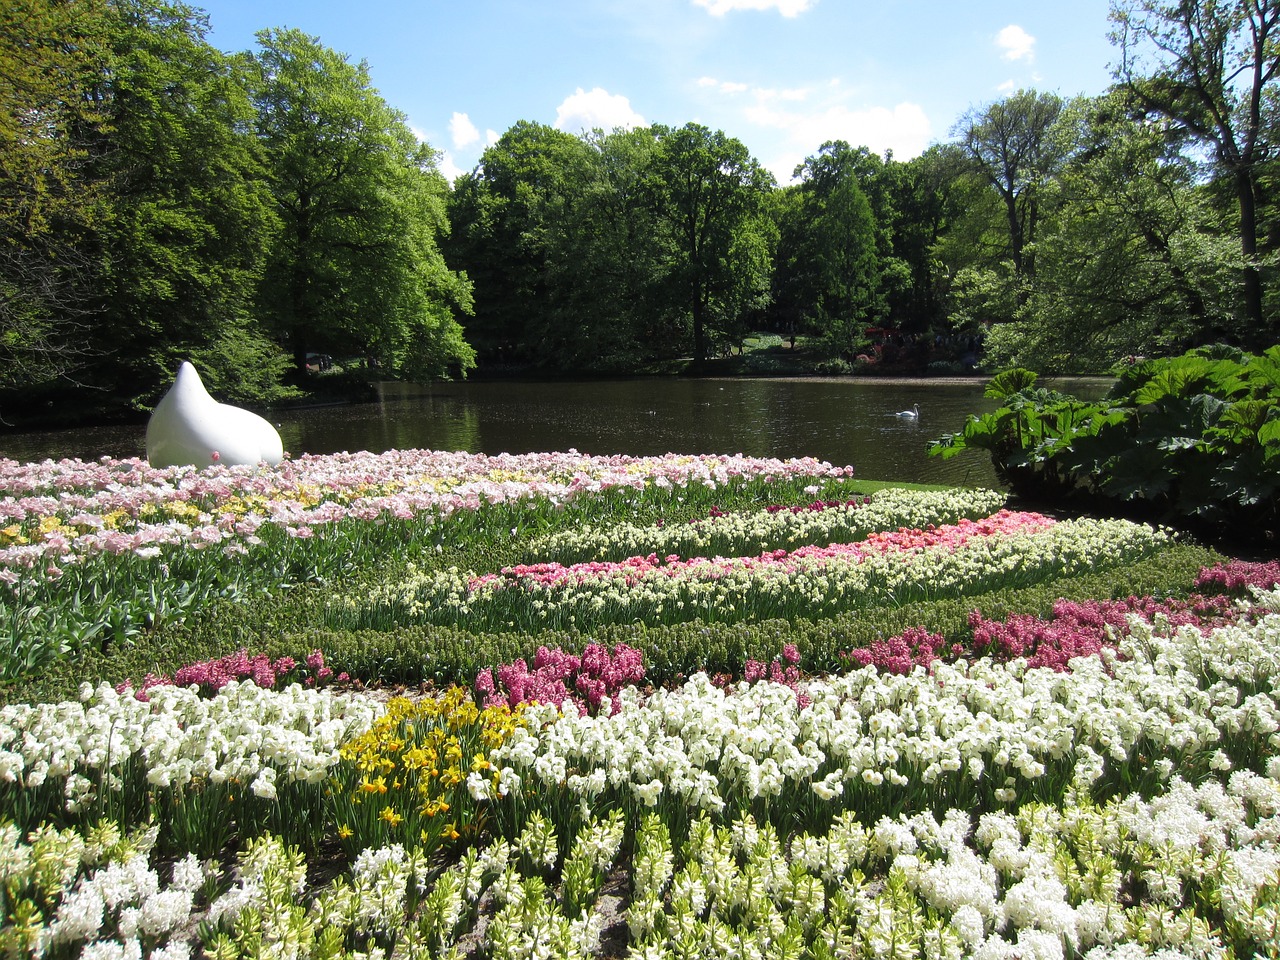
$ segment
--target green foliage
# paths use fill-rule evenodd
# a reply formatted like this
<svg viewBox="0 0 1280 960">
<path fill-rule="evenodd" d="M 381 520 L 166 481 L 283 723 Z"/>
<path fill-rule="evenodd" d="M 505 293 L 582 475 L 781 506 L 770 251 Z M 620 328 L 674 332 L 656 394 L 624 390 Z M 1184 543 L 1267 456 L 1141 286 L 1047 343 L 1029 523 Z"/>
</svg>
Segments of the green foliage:
<svg viewBox="0 0 1280 960">
<path fill-rule="evenodd" d="M 1261 348 L 1277 342 L 1277 316 L 1265 314 L 1264 273 L 1259 257 L 1275 247 L 1275 238 L 1259 211 L 1267 199 L 1263 183 L 1274 160 L 1277 132 L 1274 112 L 1280 72 L 1280 4 L 1270 0 L 1201 0 L 1171 4 L 1150 0 L 1114 0 L 1111 17 L 1117 26 L 1112 38 L 1120 47 L 1121 58 L 1117 74 L 1127 94 L 1133 97 L 1145 116 L 1167 121 L 1177 133 L 1210 159 L 1209 167 L 1233 202 L 1238 254 L 1238 316 L 1243 321 L 1242 342 Z"/>
<path fill-rule="evenodd" d="M 694 362 L 706 361 L 717 334 L 732 343 L 740 342 L 745 314 L 767 303 L 770 261 L 775 240 L 763 205 L 774 180 L 740 141 L 692 122 L 678 129 L 657 126 L 653 128 L 657 144 L 643 189 L 655 211 L 663 246 L 671 252 L 665 269 L 653 280 L 671 292 L 670 310 L 690 323 Z"/>
<path fill-rule="evenodd" d="M 94 166 L 111 184 L 109 209 L 98 232 L 103 264 L 99 316 L 90 338 L 96 360 L 87 379 L 135 408 L 150 406 L 169 383 L 182 359 L 200 362 L 214 385 L 227 374 L 228 342 L 237 341 L 261 354 L 270 354 L 260 327 L 248 319 L 267 238 L 276 226 L 256 141 L 249 130 L 254 113 L 242 64 L 211 47 L 204 39 L 205 22 L 191 8 L 162 0 L 133 0 L 113 4 L 108 21 L 109 64 L 101 90 L 110 127 L 106 143 L 100 144 Z M 271 398 L 276 385 L 245 373 L 238 392 L 244 399 Z"/>
<path fill-rule="evenodd" d="M 64 3 L 57 0 L 25 0 L 0 6 L 0 374 L 0 388 L 46 383 L 74 368 L 82 359 L 91 259 L 76 243 L 81 233 L 97 219 L 103 183 L 85 163 L 89 149 L 104 120 L 98 101 L 88 95 L 106 57 L 101 40 L 105 4 L 97 2 Z"/>
<path fill-rule="evenodd" d="M 480 165 L 457 182 L 448 204 L 454 232 L 445 242 L 449 257 L 476 285 L 475 316 L 467 322 L 467 334 L 485 362 L 557 370 L 608 368 L 622 354 L 634 354 L 640 349 L 628 312 L 640 294 L 633 270 L 643 270 L 647 260 L 645 219 L 630 195 L 646 161 L 642 142 L 621 133 L 589 141 L 541 124 L 519 122 L 484 152 Z"/>
<path fill-rule="evenodd" d="M 1232 309 L 1231 294 L 1235 255 L 1221 239 L 1212 236 L 1215 216 L 1202 192 L 1193 189 L 1194 172 L 1190 165 L 1171 155 L 1168 132 L 1130 116 L 1132 105 L 1121 93 L 1069 103 L 1054 131 L 1069 158 L 1044 191 L 1045 216 L 1038 242 L 1035 282 L 1015 321 L 994 331 L 987 344 L 990 363 L 1033 365 L 1039 370 L 1070 373 L 1103 370 L 1126 355 L 1166 355 L 1227 331 Z"/>
<path fill-rule="evenodd" d="M 1005 213 L 1007 252 L 1016 279 L 1035 275 L 1035 247 L 1041 215 L 1041 195 L 1045 186 L 1056 173 L 1063 159 L 1061 144 L 1051 133 L 1063 107 L 1063 100 L 1056 95 L 1021 89 L 1014 95 L 972 111 L 956 125 L 965 150 L 977 173 L 990 184 L 1000 199 Z"/>
<path fill-rule="evenodd" d="M 798 169 L 803 181 L 795 192 L 796 202 L 786 206 L 780 222 L 781 239 L 775 283 L 783 302 L 778 306 L 801 317 L 800 328 L 819 336 L 829 356 L 851 360 L 868 346 L 865 327 L 877 325 L 885 312 L 880 290 L 880 256 L 877 246 L 877 225 L 870 203 L 858 182 L 857 155 L 845 142 L 826 143 L 815 157 L 811 157 Z"/>
<path fill-rule="evenodd" d="M 930 452 L 948 457 L 970 447 L 989 451 L 999 476 L 1018 494 L 1034 497 L 1064 497 L 1122 512 L 1131 510 L 1169 522 L 1243 539 L 1271 539 L 1280 532 L 1280 346 L 1257 356 L 1232 348 L 1204 348 L 1167 360 L 1142 361 L 1118 370 L 1118 382 L 1107 399 L 1093 403 L 1034 387 L 1028 371 L 1007 371 L 992 382 L 987 395 L 1006 401 L 997 411 L 969 419 L 962 432 L 937 440 Z"/>
<path fill-rule="evenodd" d="M 425 377 L 465 373 L 475 362 L 455 317 L 471 310 L 471 283 L 445 265 L 437 242 L 447 230 L 446 186 L 429 148 L 419 144 L 400 113 L 387 105 L 371 85 L 367 64 L 355 64 L 299 30 L 261 31 L 254 96 L 257 132 L 266 155 L 271 188 L 282 226 L 270 252 L 259 302 L 277 335 L 290 351 L 301 374 L 308 351 L 369 358 L 392 374 Z"/>
</svg>

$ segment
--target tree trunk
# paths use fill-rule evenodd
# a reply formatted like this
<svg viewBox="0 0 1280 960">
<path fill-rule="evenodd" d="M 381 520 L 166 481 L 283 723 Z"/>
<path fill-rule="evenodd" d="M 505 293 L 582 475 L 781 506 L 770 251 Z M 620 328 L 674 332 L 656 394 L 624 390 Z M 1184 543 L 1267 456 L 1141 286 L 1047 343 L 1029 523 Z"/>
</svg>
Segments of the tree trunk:
<svg viewBox="0 0 1280 960">
<path fill-rule="evenodd" d="M 692 317 L 695 365 L 702 366 L 707 358 L 707 351 L 703 297 L 703 291 L 700 283 L 696 287 L 692 305 Z"/>
<path fill-rule="evenodd" d="M 1262 287 L 1260 272 L 1256 263 L 1257 247 L 1257 228 L 1256 209 L 1253 179 L 1249 170 L 1238 169 L 1234 176 L 1240 211 L 1240 235 L 1242 256 L 1245 262 L 1243 268 L 1243 302 L 1245 315 L 1253 327 L 1249 332 L 1250 345 L 1266 344 L 1268 339 L 1263 310 Z"/>
</svg>

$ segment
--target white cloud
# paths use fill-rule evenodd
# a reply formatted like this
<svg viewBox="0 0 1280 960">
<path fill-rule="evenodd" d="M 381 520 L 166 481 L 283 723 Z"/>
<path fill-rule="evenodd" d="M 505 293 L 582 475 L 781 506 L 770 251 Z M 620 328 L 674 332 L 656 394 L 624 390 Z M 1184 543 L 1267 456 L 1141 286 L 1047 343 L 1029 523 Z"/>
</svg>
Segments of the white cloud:
<svg viewBox="0 0 1280 960">
<path fill-rule="evenodd" d="M 647 121 L 633 109 L 627 97 L 619 94 L 611 94 L 602 88 L 597 87 L 588 92 L 578 87 L 575 93 L 564 100 L 557 109 L 556 128 L 575 134 L 599 128 L 607 132 L 619 128 L 630 128 L 648 126 Z"/>
<path fill-rule="evenodd" d="M 712 77 L 705 76 L 698 79 L 697 84 L 699 87 L 710 88 L 714 88 L 722 93 L 729 94 L 735 94 L 744 92 L 750 89 L 749 85 L 740 82 L 724 81 L 719 81 Z"/>
<path fill-rule="evenodd" d="M 996 90 L 1001 93 L 1012 93 L 1017 88 L 1017 84 L 1013 79 L 1009 79 L 1000 84 L 996 88 Z"/>
<path fill-rule="evenodd" d="M 456 149 L 463 149 L 480 141 L 479 131 L 466 113 L 454 112 L 449 123 L 449 128 L 453 144 Z"/>
<path fill-rule="evenodd" d="M 454 159 L 448 151 L 443 151 L 439 156 L 437 166 L 439 171 L 445 178 L 448 182 L 453 183 L 459 176 L 463 175 L 466 171 L 459 167 Z"/>
<path fill-rule="evenodd" d="M 715 16 L 723 16 L 728 13 L 744 10 L 763 10 L 776 9 L 784 17 L 793 18 L 811 8 L 817 0 L 693 0 L 694 4 L 702 7 Z"/>
<path fill-rule="evenodd" d="M 1030 35 L 1020 26 L 1012 24 L 1005 27 L 998 32 L 995 39 L 995 45 L 1003 51 L 1002 58 L 1008 60 L 1031 60 L 1034 55 L 1034 46 L 1037 39 Z"/>
<path fill-rule="evenodd" d="M 930 142 L 931 125 L 922 107 L 908 101 L 890 107 L 874 106 L 853 109 L 838 102 L 810 112 L 780 109 L 763 100 L 746 112 L 747 119 L 761 126 L 781 130 L 786 136 L 775 157 L 762 159 L 781 184 L 789 182 L 796 166 L 819 149 L 824 142 L 842 139 L 854 147 L 864 146 L 879 156 L 890 150 L 898 160 L 909 159 L 922 153 Z"/>
</svg>

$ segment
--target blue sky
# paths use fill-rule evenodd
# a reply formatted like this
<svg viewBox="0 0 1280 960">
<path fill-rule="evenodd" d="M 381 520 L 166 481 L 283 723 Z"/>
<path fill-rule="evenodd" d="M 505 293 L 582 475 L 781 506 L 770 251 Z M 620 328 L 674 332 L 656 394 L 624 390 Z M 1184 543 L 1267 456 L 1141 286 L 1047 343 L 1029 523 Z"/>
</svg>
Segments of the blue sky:
<svg viewBox="0 0 1280 960">
<path fill-rule="evenodd" d="M 205 0 L 212 44 L 226 51 L 253 49 L 258 29 L 298 27 L 354 61 L 367 60 L 374 84 L 389 104 L 402 111 L 418 136 L 443 153 L 441 167 L 450 177 L 473 168 L 486 145 L 521 119 L 550 124 L 574 133 L 593 128 L 696 121 L 740 140 L 782 182 L 827 140 L 840 139 L 906 160 L 949 137 L 963 113 L 1024 87 L 1072 96 L 1103 92 L 1116 54 L 1108 39 L 1108 0 L 451 0 Z"/>
</svg>

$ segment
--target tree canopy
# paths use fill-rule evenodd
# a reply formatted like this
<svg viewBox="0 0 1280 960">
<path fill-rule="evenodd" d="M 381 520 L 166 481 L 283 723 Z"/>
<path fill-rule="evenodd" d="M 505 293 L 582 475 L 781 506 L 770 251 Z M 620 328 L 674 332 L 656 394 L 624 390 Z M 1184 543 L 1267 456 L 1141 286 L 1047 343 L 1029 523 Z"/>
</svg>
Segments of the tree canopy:
<svg viewBox="0 0 1280 960">
<path fill-rule="evenodd" d="M 968 109 L 948 140 L 905 162 L 841 140 L 819 144 L 782 186 L 738 138 L 696 123 L 571 134 L 534 120 L 515 123 L 452 185 L 440 173 L 436 154 L 372 85 L 368 66 L 295 29 L 263 29 L 256 50 L 225 54 L 208 44 L 205 14 L 176 0 L 14 0 L 0 9 L 0 415 L 33 390 L 64 410 L 103 416 L 142 412 L 160 396 L 179 360 L 194 359 L 215 395 L 241 403 L 271 403 L 318 382 L 309 362 L 322 355 L 367 378 L 463 377 L 475 368 L 492 374 L 607 375 L 709 365 L 759 329 L 793 338 L 824 372 L 900 368 L 953 372 L 1010 362 L 1057 372 L 1099 372 L 1126 358 L 1182 351 L 1218 341 L 1265 348 L 1280 336 L 1280 49 L 1280 0 L 1112 0 L 1115 85 L 1089 98 L 1027 89 Z"/>
</svg>

